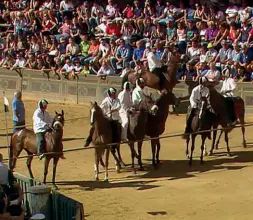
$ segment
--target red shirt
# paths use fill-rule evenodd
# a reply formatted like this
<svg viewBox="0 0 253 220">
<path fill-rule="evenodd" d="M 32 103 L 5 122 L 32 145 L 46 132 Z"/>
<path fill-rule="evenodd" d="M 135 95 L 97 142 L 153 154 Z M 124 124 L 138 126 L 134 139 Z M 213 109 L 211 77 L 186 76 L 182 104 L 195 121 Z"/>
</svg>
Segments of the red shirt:
<svg viewBox="0 0 253 220">
<path fill-rule="evenodd" d="M 121 31 L 117 24 L 109 24 L 111 25 L 107 25 L 106 30 L 106 34 L 109 35 L 115 35 L 117 37 L 121 37 L 121 35 L 120 31 Z"/>
</svg>

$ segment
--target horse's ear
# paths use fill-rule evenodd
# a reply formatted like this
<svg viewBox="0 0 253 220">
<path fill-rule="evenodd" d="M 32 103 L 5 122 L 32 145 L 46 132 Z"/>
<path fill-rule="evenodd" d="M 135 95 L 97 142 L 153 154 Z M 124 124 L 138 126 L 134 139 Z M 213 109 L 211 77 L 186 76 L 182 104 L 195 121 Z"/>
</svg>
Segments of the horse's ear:
<svg viewBox="0 0 253 220">
<path fill-rule="evenodd" d="M 62 117 L 64 114 L 64 110 L 62 110 Z"/>
<path fill-rule="evenodd" d="M 94 104 L 96 107 L 98 105 L 96 101 L 95 100 Z"/>
<path fill-rule="evenodd" d="M 94 102 L 90 101 L 91 106 L 93 106 L 93 103 Z"/>
<path fill-rule="evenodd" d="M 55 111 L 55 114 L 58 115 L 58 113 L 59 112 Z"/>
</svg>

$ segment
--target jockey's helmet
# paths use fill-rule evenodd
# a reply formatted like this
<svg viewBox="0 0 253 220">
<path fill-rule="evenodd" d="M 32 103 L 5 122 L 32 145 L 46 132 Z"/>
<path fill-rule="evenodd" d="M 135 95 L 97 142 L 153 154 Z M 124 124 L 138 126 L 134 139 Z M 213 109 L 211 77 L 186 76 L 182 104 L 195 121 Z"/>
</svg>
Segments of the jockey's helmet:
<svg viewBox="0 0 253 220">
<path fill-rule="evenodd" d="M 40 100 L 38 103 L 38 107 L 41 109 L 46 106 L 48 105 L 48 101 L 44 99 Z"/>
<path fill-rule="evenodd" d="M 130 90 L 131 88 L 130 89 L 131 85 L 130 87 L 130 82 L 125 82 L 123 87 L 125 91 L 126 90 Z"/>
<path fill-rule="evenodd" d="M 107 92 L 108 96 L 111 96 L 112 94 L 116 94 L 117 90 L 114 88 L 112 87 L 108 89 Z"/>
<path fill-rule="evenodd" d="M 136 81 L 136 86 L 139 86 L 143 84 L 144 83 L 144 79 L 142 78 L 138 78 Z"/>
</svg>

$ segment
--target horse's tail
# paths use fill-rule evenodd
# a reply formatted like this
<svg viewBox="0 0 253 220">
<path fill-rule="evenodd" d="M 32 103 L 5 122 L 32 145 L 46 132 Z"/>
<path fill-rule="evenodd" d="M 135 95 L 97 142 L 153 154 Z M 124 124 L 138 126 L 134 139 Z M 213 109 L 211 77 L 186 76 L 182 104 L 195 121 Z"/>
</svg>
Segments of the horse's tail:
<svg viewBox="0 0 253 220">
<path fill-rule="evenodd" d="M 235 103 L 235 114 L 238 119 L 246 117 L 245 116 L 245 104 L 244 100 L 240 97 L 237 97 Z"/>
</svg>

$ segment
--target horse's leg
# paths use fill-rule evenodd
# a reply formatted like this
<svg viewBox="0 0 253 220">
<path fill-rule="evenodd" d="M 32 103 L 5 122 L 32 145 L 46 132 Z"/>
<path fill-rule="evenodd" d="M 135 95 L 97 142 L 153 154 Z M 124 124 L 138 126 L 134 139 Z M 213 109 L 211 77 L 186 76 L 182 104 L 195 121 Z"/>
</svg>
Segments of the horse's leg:
<svg viewBox="0 0 253 220">
<path fill-rule="evenodd" d="M 46 179 L 48 172 L 49 162 L 50 164 L 51 157 L 47 156 L 45 157 L 44 166 L 44 174 L 43 183 L 45 184 L 46 183 Z"/>
<path fill-rule="evenodd" d="M 33 158 L 33 154 L 31 152 L 27 151 L 28 156 L 27 161 L 28 162 L 26 162 L 30 177 L 33 179 L 34 179 L 34 177 L 31 169 L 31 165 Z"/>
<path fill-rule="evenodd" d="M 120 163 L 121 165 L 125 167 L 126 165 L 123 161 L 121 156 L 120 149 L 120 145 L 118 145 L 118 147 L 116 149 Z"/>
<path fill-rule="evenodd" d="M 103 168 L 105 168 L 105 166 L 102 156 L 99 160 L 100 163 Z"/>
<path fill-rule="evenodd" d="M 215 146 L 216 151 L 219 147 L 219 144 L 221 137 L 223 133 L 223 130 L 221 130 L 220 134 L 217 141 L 215 145 Z"/>
<path fill-rule="evenodd" d="M 229 142 L 228 133 L 229 132 L 225 131 L 225 139 L 227 147 L 227 152 L 228 156 L 231 156 L 229 145 Z"/>
<path fill-rule="evenodd" d="M 213 128 L 214 132 L 213 130 L 213 136 L 212 145 L 210 150 L 208 154 L 210 157 L 213 153 L 213 152 L 215 144 L 217 134 L 217 130 L 216 130 L 218 126 L 216 125 L 214 125 Z"/>
<path fill-rule="evenodd" d="M 134 159 L 136 155 L 136 153 L 134 147 L 134 143 L 130 143 L 129 145 L 131 152 L 132 166 L 132 171 L 135 175 L 136 171 L 134 165 Z"/>
<path fill-rule="evenodd" d="M 191 141 L 192 139 L 191 153 L 189 163 L 190 167 L 192 165 L 192 161 L 193 153 L 195 146 L 195 140 L 196 136 L 194 135 L 190 135 L 192 136 Z"/>
<path fill-rule="evenodd" d="M 186 141 L 186 155 L 187 159 L 190 159 L 189 152 L 189 145 L 190 139 L 190 135 L 188 135 Z"/>
<path fill-rule="evenodd" d="M 160 152 L 161 144 L 160 145 L 160 141 L 161 140 L 157 139 L 157 148 L 156 157 L 156 161 L 157 165 L 160 164 L 159 156 Z"/>
<path fill-rule="evenodd" d="M 54 157 L 53 160 L 53 174 L 52 178 L 53 188 L 54 190 L 58 190 L 58 188 L 55 183 L 56 171 L 57 166 L 59 159 L 59 157 Z"/>
<path fill-rule="evenodd" d="M 110 150 L 108 146 L 105 150 L 105 175 L 104 182 L 108 182 L 108 170 L 109 158 Z"/>
<path fill-rule="evenodd" d="M 202 141 L 201 148 L 201 152 L 200 163 L 203 164 L 203 157 L 205 145 L 206 136 L 207 135 L 203 134 L 201 136 Z"/>
<path fill-rule="evenodd" d="M 115 150 L 116 145 L 115 147 L 110 147 L 111 152 L 115 160 L 116 168 L 116 170 L 119 174 L 121 167 L 120 160 L 118 158 L 116 154 L 116 148 Z"/>
<path fill-rule="evenodd" d="M 245 125 L 244 116 L 240 117 L 239 116 L 239 120 L 241 125 L 241 129 L 243 137 L 243 143 L 242 144 L 245 149 L 247 147 L 246 142 L 245 134 L 245 130 L 244 123 Z"/>
<path fill-rule="evenodd" d="M 100 150 L 96 149 L 95 150 L 95 161 L 94 168 L 95 176 L 95 180 L 98 181 L 99 179 L 99 163 L 100 159 L 101 159 L 98 151 Z"/>
<path fill-rule="evenodd" d="M 152 164 L 154 169 L 156 169 L 155 152 L 156 154 L 156 141 L 155 143 L 154 139 L 151 140 L 152 155 Z"/>
<path fill-rule="evenodd" d="M 142 147 L 143 141 L 139 141 L 138 144 L 138 163 L 140 168 L 138 169 L 141 171 L 143 171 L 144 170 L 142 162 Z"/>
</svg>

